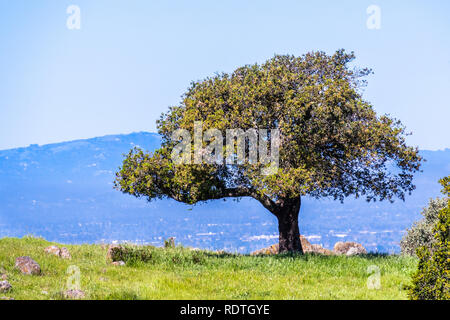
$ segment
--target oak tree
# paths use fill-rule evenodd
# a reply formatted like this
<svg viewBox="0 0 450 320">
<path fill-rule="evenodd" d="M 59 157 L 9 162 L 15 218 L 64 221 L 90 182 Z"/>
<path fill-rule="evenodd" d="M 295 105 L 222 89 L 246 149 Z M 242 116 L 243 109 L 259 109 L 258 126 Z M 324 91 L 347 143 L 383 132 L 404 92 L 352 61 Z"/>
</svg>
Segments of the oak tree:
<svg viewBox="0 0 450 320">
<path fill-rule="evenodd" d="M 230 73 L 221 73 L 200 81 L 192 82 L 179 105 L 171 107 L 157 122 L 158 131 L 162 138 L 162 143 L 159 149 L 151 153 L 136 149 L 130 151 L 116 175 L 115 185 L 117 189 L 137 197 L 145 197 L 150 200 L 168 197 L 184 203 L 193 204 L 214 199 L 251 197 L 257 200 L 278 219 L 280 252 L 302 252 L 299 236 L 298 219 L 302 196 L 327 197 L 342 201 L 348 196 L 364 197 L 369 201 L 402 199 L 416 187 L 412 184 L 413 174 L 418 171 L 422 160 L 417 149 L 407 145 L 405 139 L 408 134 L 401 122 L 386 115 L 377 115 L 371 104 L 362 98 L 362 89 L 366 84 L 366 77 L 371 73 L 371 69 L 352 67 L 354 54 L 340 50 L 331 55 L 321 52 L 311 52 L 298 57 L 290 55 L 277 55 L 262 64 L 245 65 Z M 213 127 L 223 132 L 229 129 L 238 128 L 245 131 L 253 129 L 278 129 L 280 141 L 278 167 L 270 174 L 263 174 L 261 169 L 268 166 L 267 162 L 215 163 L 176 163 L 172 158 L 174 149 L 180 141 L 172 136 L 176 130 L 185 129 L 191 137 L 195 135 L 194 122 L 202 121 L 203 131 Z M 208 146 L 208 141 L 202 141 L 202 147 Z M 250 149 L 248 145 L 244 149 L 248 153 Z"/>
</svg>

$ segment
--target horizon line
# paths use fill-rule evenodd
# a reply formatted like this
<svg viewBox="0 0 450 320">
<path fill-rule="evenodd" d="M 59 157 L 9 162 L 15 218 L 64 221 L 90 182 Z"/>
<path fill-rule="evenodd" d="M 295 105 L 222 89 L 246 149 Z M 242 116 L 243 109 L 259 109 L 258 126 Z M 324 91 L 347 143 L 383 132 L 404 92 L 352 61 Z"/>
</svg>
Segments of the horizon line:
<svg viewBox="0 0 450 320">
<path fill-rule="evenodd" d="M 24 149 L 36 147 L 43 147 L 61 144 L 77 142 L 90 140 L 98 138 L 103 138 L 117 136 L 127 136 L 135 134 L 148 134 L 160 136 L 157 132 L 145 131 L 133 131 L 129 133 L 106 134 L 87 138 L 81 138 L 69 140 L 66 140 L 41 144 L 34 143 L 24 146 L 13 147 L 11 148 L 0 149 L 0 152 L 20 149 Z M 446 147 L 437 149 L 423 149 L 419 148 L 420 151 L 443 151 L 450 150 L 450 146 Z"/>
</svg>

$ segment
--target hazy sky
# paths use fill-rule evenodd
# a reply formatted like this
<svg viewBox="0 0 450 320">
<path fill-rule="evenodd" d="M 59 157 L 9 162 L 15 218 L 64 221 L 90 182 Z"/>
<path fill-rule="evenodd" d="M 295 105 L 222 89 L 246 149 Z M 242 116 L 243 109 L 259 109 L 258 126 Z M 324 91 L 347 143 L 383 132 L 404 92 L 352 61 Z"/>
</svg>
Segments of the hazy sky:
<svg viewBox="0 0 450 320">
<path fill-rule="evenodd" d="M 360 1 L 274 1 L 194 1 L 165 1 L 33 0 L 0 0 L 0 149 L 136 131 L 155 131 L 155 121 L 167 107 L 178 103 L 182 94 L 192 80 L 198 80 L 222 71 L 229 72 L 241 65 L 263 61 L 278 53 L 300 55 L 311 50 L 323 50 L 330 54 L 340 47 L 357 54 L 356 64 L 373 68 L 375 74 L 370 77 L 364 97 L 373 103 L 378 113 L 388 113 L 400 119 L 413 134 L 407 141 L 424 149 L 441 149 L 450 146 L 450 1 Z M 372 3 L 381 9 L 380 29 L 368 29 L 366 22 L 370 15 L 365 11 Z M 69 29 L 66 23 L 69 16 L 66 9 L 73 4 L 80 8 L 81 29 Z"/>
</svg>

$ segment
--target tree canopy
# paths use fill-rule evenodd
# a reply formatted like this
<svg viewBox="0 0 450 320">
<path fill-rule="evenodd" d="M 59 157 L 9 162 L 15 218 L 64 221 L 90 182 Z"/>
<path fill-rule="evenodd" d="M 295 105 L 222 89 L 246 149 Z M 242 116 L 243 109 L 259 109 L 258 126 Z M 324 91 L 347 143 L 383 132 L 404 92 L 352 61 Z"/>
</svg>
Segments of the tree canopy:
<svg viewBox="0 0 450 320">
<path fill-rule="evenodd" d="M 115 181 L 116 188 L 138 197 L 144 196 L 150 199 L 168 197 L 190 204 L 213 199 L 232 197 L 252 197 L 280 219 L 284 211 L 300 210 L 300 196 L 331 197 L 342 201 L 346 196 L 366 197 L 367 201 L 402 199 L 416 187 L 412 184 L 413 174 L 420 169 L 421 159 L 417 149 L 407 145 L 405 139 L 407 133 L 401 122 L 386 115 L 378 116 L 369 102 L 362 98 L 362 89 L 366 84 L 365 77 L 372 73 L 370 69 L 352 67 L 351 63 L 355 58 L 354 54 L 340 50 L 331 55 L 321 52 L 311 52 L 298 57 L 290 55 L 276 55 L 264 63 L 243 66 L 230 73 L 221 73 L 200 81 L 192 82 L 179 105 L 170 107 L 157 123 L 158 131 L 162 137 L 161 148 L 150 154 L 135 148 L 126 157 Z M 270 174 L 261 174 L 261 169 L 267 167 L 268 163 L 242 163 L 231 165 L 224 163 L 192 163 L 176 164 L 171 157 L 173 150 L 180 141 L 173 138 L 173 132 L 179 129 L 186 129 L 193 137 L 195 121 L 202 121 L 203 130 L 214 128 L 224 132 L 228 129 L 238 128 L 245 131 L 253 129 L 278 129 L 280 141 L 278 167 Z M 209 146 L 206 138 L 201 146 Z"/>
</svg>

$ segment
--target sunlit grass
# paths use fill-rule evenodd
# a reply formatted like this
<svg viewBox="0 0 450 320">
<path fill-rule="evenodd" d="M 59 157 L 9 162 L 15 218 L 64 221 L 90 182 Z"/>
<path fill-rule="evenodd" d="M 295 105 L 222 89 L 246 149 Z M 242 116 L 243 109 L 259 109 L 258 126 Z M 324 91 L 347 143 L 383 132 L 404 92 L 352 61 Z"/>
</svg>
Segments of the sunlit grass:
<svg viewBox="0 0 450 320">
<path fill-rule="evenodd" d="M 12 291 L 0 295 L 17 299 L 61 299 L 70 275 L 66 273 L 69 266 L 75 264 L 81 271 L 80 284 L 88 299 L 406 299 L 405 287 L 410 281 L 410 275 L 415 270 L 417 262 L 415 258 L 392 255 L 370 255 L 349 257 L 341 256 L 324 256 L 308 254 L 301 256 L 253 256 L 233 254 L 223 254 L 207 251 L 193 251 L 187 248 L 161 248 L 147 247 L 139 249 L 151 253 L 151 260 L 142 263 L 138 258 L 128 260 L 126 266 L 114 266 L 106 261 L 106 249 L 99 245 L 65 245 L 72 254 L 72 260 L 66 260 L 44 253 L 44 248 L 52 244 L 42 239 L 27 237 L 21 239 L 11 238 L 0 239 L 0 273 L 5 271 L 13 287 Z M 24 255 L 30 256 L 40 264 L 43 274 L 39 276 L 24 276 L 14 268 L 15 258 Z M 376 272 L 368 272 L 369 265 L 380 271 L 380 289 L 369 289 L 367 285 L 369 277 L 377 277 Z"/>
</svg>

